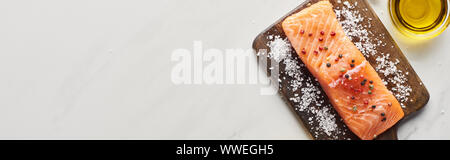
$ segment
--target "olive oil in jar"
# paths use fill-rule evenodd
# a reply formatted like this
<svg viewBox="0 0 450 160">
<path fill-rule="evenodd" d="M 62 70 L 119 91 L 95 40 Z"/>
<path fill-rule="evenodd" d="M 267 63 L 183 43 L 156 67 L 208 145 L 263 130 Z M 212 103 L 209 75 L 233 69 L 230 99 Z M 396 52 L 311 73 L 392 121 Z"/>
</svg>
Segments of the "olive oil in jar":
<svg viewBox="0 0 450 160">
<path fill-rule="evenodd" d="M 403 33 L 411 37 L 419 39 L 426 39 L 434 37 L 438 35 L 443 32 L 449 23 L 449 15 L 448 0 L 390 0 L 389 5 L 391 17 L 393 21 L 395 26 Z"/>
</svg>

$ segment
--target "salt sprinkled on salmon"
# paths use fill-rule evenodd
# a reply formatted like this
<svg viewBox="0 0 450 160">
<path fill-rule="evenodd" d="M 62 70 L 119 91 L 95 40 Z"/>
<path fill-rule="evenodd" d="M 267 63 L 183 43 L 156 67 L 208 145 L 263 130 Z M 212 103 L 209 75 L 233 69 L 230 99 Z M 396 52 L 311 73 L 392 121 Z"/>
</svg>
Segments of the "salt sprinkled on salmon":
<svg viewBox="0 0 450 160">
<path fill-rule="evenodd" d="M 345 125 L 341 128 L 336 126 L 336 121 L 343 121 L 338 117 L 336 112 L 332 109 L 330 105 L 326 105 L 317 98 L 320 94 L 316 94 L 320 90 L 317 86 L 319 85 L 314 78 L 309 78 L 301 73 L 301 69 L 307 68 L 302 64 L 297 64 L 298 58 L 290 56 L 292 49 L 288 41 L 277 36 L 266 37 L 271 40 L 267 45 L 272 49 L 268 56 L 278 62 L 284 63 L 286 75 L 291 78 L 288 89 L 292 92 L 297 92 L 290 100 L 295 102 L 296 110 L 308 113 L 314 113 L 315 115 L 309 118 L 307 123 L 311 124 L 316 123 L 320 126 L 315 128 L 312 135 L 316 137 L 324 134 L 331 138 L 338 139 L 339 135 L 345 135 L 346 132 L 349 132 Z M 360 51 L 367 57 L 378 55 L 376 62 L 376 71 L 381 74 L 384 84 L 392 83 L 394 86 L 391 90 L 404 108 L 403 102 L 407 101 L 412 89 L 406 82 L 408 73 L 404 73 L 400 70 L 396 68 L 397 62 L 389 60 L 389 54 L 377 53 L 377 47 L 387 45 L 382 41 L 384 38 L 384 34 L 376 35 L 366 29 L 372 28 L 371 22 L 373 19 L 361 17 L 358 11 L 353 11 L 354 7 L 349 2 L 344 1 L 345 6 L 341 8 L 337 7 L 334 9 L 346 35 L 350 38 L 356 40 L 355 44 Z M 286 76 L 279 79 L 281 83 L 281 79 L 285 80 Z M 299 88 L 301 88 L 300 94 L 297 94 Z M 315 105 L 316 107 L 308 107 L 308 105 Z M 362 25 L 364 21 L 369 25 Z M 377 37 L 371 40 L 369 37 Z M 361 11 L 368 11 L 366 8 Z M 317 109 L 317 106 L 322 107 Z M 395 46 L 389 46 L 392 48 Z"/>
<path fill-rule="evenodd" d="M 367 61 L 359 49 L 346 34 L 342 26 L 338 20 L 331 3 L 327 1 L 320 1 L 307 8 L 286 18 L 282 23 L 282 28 L 298 55 L 308 69 L 317 80 L 329 98 L 332 105 L 337 111 L 352 132 L 362 139 L 369 140 L 384 132 L 400 120 L 404 115 L 399 103 L 392 93 L 388 90 L 375 70 Z M 314 50 L 320 46 L 325 46 L 326 51 L 319 54 Z M 298 33 L 303 29 L 312 34 L 305 36 Z M 348 8 L 353 8 L 346 0 L 344 3 Z M 332 32 L 333 36 L 324 36 L 326 31 L 327 34 Z M 350 77 L 348 73 L 355 73 L 358 75 Z M 349 99 L 348 96 L 356 96 L 356 99 Z M 330 59 L 335 59 L 331 66 Z M 359 31 L 354 34 L 360 34 Z M 376 108 L 370 106 L 377 106 Z"/>
</svg>

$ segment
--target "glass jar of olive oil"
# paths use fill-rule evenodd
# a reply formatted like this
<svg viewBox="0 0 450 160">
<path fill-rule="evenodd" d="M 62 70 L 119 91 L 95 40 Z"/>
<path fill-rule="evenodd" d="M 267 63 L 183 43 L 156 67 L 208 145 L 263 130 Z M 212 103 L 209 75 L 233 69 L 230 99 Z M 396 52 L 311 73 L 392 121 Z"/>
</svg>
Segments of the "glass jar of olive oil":
<svg viewBox="0 0 450 160">
<path fill-rule="evenodd" d="M 444 31 L 448 27 L 449 23 L 449 8 L 448 4 L 450 0 L 389 0 L 389 8 L 390 14 L 395 26 L 404 34 L 410 37 L 417 39 L 429 39 L 434 37 L 438 35 Z"/>
</svg>

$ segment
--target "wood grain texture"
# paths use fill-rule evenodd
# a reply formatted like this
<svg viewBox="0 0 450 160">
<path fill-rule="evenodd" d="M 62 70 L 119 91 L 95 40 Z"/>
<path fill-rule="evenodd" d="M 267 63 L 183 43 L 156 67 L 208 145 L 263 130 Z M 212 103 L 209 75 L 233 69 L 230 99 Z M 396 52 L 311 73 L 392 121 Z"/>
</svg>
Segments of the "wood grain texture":
<svg viewBox="0 0 450 160">
<path fill-rule="evenodd" d="M 366 29 L 372 32 L 369 38 L 381 38 L 375 36 L 383 35 L 381 40 L 387 45 L 377 46 L 377 54 L 382 53 L 389 53 L 391 58 L 389 59 L 398 59 L 399 63 L 396 65 L 399 70 L 410 73 L 406 75 L 408 80 L 407 82 L 412 89 L 411 94 L 408 101 L 404 103 L 406 107 L 402 110 L 405 112 L 405 118 L 412 113 L 417 111 L 425 106 L 429 99 L 429 93 L 412 67 L 389 33 L 366 0 L 348 0 L 351 4 L 359 3 L 354 10 L 357 10 L 366 20 L 361 23 L 369 23 L 366 19 L 371 19 L 370 23 L 371 27 L 369 29 L 366 24 Z M 336 120 L 336 124 L 343 132 L 336 135 L 328 135 L 323 133 L 319 133 L 314 128 L 320 127 L 318 123 L 307 123 L 309 118 L 315 118 L 313 114 L 309 114 L 295 110 L 295 102 L 288 99 L 293 98 L 295 93 L 301 95 L 301 92 L 289 90 L 287 81 L 281 81 L 279 94 L 286 103 L 293 111 L 297 113 L 298 117 L 310 134 L 313 139 L 323 140 L 326 139 L 360 139 L 348 130 L 343 122 L 339 120 Z M 257 54 L 261 49 L 270 50 L 267 44 L 270 41 L 267 37 L 271 35 L 278 36 L 285 39 L 286 37 L 282 29 L 281 22 L 287 17 L 294 13 L 296 13 L 307 7 L 311 4 L 318 2 L 320 0 L 308 0 L 297 7 L 270 26 L 256 37 L 253 43 L 253 48 Z M 388 140 L 397 139 L 397 125 L 396 125 L 381 135 L 376 138 L 382 140 Z M 366 57 L 372 66 L 377 66 L 376 59 L 379 55 Z M 312 76 L 305 67 L 300 70 L 305 78 Z M 336 6 L 342 8 L 343 4 L 341 3 L 337 3 L 337 0 L 330 0 L 336 10 Z M 321 94 L 323 98 L 324 104 L 330 104 L 325 93 L 321 90 Z M 281 62 L 279 65 L 280 70 L 279 75 L 284 76 L 284 67 Z M 270 77 L 270 60 L 267 58 L 269 66 L 265 69 Z M 395 86 L 391 83 L 386 86 L 391 90 Z M 291 55 L 297 57 L 297 53 L 292 49 Z M 359 41 L 358 37 L 351 40 L 355 43 Z M 383 79 L 389 78 L 379 73 L 380 77 Z M 313 102 L 307 107 L 317 107 Z M 332 114 L 336 114 L 338 116 L 335 110 L 331 108 Z M 298 64 L 303 64 L 299 58 L 298 60 Z M 316 85 L 320 86 L 317 82 Z"/>
</svg>

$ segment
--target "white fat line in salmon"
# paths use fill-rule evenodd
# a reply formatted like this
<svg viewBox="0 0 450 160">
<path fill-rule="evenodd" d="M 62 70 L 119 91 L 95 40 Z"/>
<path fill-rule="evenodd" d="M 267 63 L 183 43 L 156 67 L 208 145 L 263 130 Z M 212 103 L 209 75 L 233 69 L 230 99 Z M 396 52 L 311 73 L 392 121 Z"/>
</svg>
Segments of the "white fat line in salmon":
<svg viewBox="0 0 450 160">
<path fill-rule="evenodd" d="M 361 69 L 367 65 L 367 61 L 363 61 L 363 62 L 352 69 L 347 71 L 347 72 L 342 75 L 344 75 L 348 74 L 347 75 L 351 76 L 356 73 L 358 73 Z M 343 83 L 345 79 L 344 77 L 341 77 L 337 80 L 336 80 L 329 84 L 329 85 L 331 88 L 335 88 L 335 87 L 340 84 L 338 83 L 342 84 L 343 84 Z"/>
</svg>

